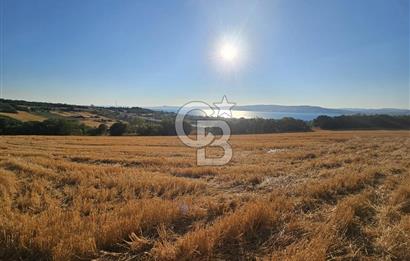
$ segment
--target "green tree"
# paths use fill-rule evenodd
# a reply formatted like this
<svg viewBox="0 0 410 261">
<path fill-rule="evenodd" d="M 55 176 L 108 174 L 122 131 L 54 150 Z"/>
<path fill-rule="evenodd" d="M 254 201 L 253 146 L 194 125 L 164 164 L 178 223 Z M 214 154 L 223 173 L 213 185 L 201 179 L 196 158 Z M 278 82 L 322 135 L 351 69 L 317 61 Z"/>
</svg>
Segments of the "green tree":
<svg viewBox="0 0 410 261">
<path fill-rule="evenodd" d="M 7 103 L 0 102 L 0 112 L 11 113 L 17 113 L 17 110 L 11 105 Z"/>
<path fill-rule="evenodd" d="M 108 126 L 104 124 L 100 124 L 97 129 L 97 134 L 100 135 L 106 135 L 106 134 L 108 130 Z"/>
<path fill-rule="evenodd" d="M 116 122 L 110 127 L 109 131 L 111 136 L 121 136 L 127 132 L 128 126 L 127 124 L 120 122 Z"/>
</svg>

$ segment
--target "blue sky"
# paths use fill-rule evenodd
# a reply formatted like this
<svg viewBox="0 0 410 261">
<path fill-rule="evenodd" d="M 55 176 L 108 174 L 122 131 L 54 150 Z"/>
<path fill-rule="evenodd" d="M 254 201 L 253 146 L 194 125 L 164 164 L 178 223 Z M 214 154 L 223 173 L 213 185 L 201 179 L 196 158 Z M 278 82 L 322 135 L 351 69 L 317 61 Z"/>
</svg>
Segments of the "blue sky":
<svg viewBox="0 0 410 261">
<path fill-rule="evenodd" d="M 1 43 L 3 96 L 7 98 L 84 104 L 148 106 L 161 105 L 181 105 L 191 100 L 218 101 L 224 95 L 240 105 L 253 104 L 316 105 L 331 107 L 360 107 L 375 108 L 386 107 L 409 108 L 409 0 L 235 0 L 230 1 L 218 0 L 146 1 L 140 0 L 74 0 L 66 1 L 44 0 L 0 0 L 2 9 Z M 241 62 L 227 69 L 216 56 L 219 41 L 227 37 L 233 37 L 239 42 L 238 53 Z"/>
</svg>

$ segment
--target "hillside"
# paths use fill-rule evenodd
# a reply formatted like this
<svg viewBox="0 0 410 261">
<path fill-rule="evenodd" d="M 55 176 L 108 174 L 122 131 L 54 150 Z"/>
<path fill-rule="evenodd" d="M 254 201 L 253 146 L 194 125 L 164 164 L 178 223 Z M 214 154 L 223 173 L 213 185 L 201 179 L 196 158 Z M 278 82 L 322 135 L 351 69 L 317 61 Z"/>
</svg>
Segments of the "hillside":
<svg viewBox="0 0 410 261">
<path fill-rule="evenodd" d="M 114 122 L 121 121 L 129 122 L 134 120 L 153 121 L 172 115 L 172 113 L 158 112 L 151 110 L 138 107 L 110 107 L 77 105 L 57 103 L 38 102 L 34 102 L 19 100 L 0 99 L 0 116 L 4 116 L 23 121 L 41 121 L 52 118 L 60 118 L 72 120 L 76 120 L 90 127 L 96 127 L 101 124 L 105 124 L 111 126 Z"/>
<path fill-rule="evenodd" d="M 17 111 L 15 112 L 0 112 L 0 116 L 3 116 L 15 119 L 21 121 L 25 122 L 28 121 L 43 121 L 48 118 L 43 116 L 36 114 L 24 111 Z"/>
</svg>

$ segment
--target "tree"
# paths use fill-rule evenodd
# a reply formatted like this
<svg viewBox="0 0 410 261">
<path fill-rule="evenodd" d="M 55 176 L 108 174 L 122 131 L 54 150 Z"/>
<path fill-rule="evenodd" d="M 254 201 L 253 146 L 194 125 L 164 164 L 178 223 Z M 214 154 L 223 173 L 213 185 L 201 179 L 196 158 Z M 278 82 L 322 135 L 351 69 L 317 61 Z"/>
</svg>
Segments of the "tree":
<svg viewBox="0 0 410 261">
<path fill-rule="evenodd" d="M 51 135 L 82 135 L 83 133 L 82 127 L 84 127 L 79 124 L 79 121 L 56 118 L 53 118 L 45 120 L 40 125 L 44 134 Z"/>
<path fill-rule="evenodd" d="M 0 112 L 11 113 L 17 113 L 17 110 L 11 105 L 7 103 L 0 102 Z"/>
<path fill-rule="evenodd" d="M 104 124 L 100 124 L 97 128 L 94 128 L 86 127 L 86 129 L 84 129 L 84 134 L 87 135 L 95 136 L 106 135 L 106 134 L 108 130 L 108 126 Z"/>
<path fill-rule="evenodd" d="M 126 134 L 127 128 L 128 130 L 128 125 L 124 123 L 120 122 L 116 122 L 110 127 L 109 131 L 111 136 L 122 136 L 125 132 Z"/>
<path fill-rule="evenodd" d="M 176 135 L 175 124 L 175 123 L 172 119 L 168 118 L 164 119 L 162 119 L 160 123 L 161 127 L 160 134 L 163 135 L 167 136 L 170 135 Z"/>
<path fill-rule="evenodd" d="M 0 135 L 9 134 L 13 134 L 18 132 L 22 125 L 22 122 L 11 118 L 7 117 L 0 116 Z"/>
<path fill-rule="evenodd" d="M 97 129 L 97 135 L 106 135 L 106 134 L 108 130 L 108 126 L 104 124 L 100 124 Z"/>
</svg>

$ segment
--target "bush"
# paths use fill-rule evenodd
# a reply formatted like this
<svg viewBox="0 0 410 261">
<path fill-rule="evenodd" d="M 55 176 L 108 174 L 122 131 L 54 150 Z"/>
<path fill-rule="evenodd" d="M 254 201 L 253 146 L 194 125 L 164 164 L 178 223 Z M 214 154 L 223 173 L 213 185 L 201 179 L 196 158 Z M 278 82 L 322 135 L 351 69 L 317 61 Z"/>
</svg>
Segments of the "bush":
<svg viewBox="0 0 410 261">
<path fill-rule="evenodd" d="M 42 122 L 43 132 L 43 133 L 51 135 L 80 135 L 84 133 L 84 131 L 85 125 L 82 125 L 77 121 L 62 119 L 58 118 L 60 119 L 49 119 Z"/>
<path fill-rule="evenodd" d="M 127 124 L 120 122 L 116 122 L 110 127 L 109 131 L 111 136 L 121 136 L 127 132 L 128 126 Z"/>
<path fill-rule="evenodd" d="M 100 124 L 97 128 L 93 128 L 89 129 L 87 133 L 86 133 L 87 135 L 96 136 L 106 135 L 108 130 L 108 126 L 104 124 Z"/>
<path fill-rule="evenodd" d="M 13 132 L 20 127 L 21 127 L 22 123 L 22 122 L 19 121 L 8 117 L 0 117 L 0 135 L 9 134 L 14 134 L 11 132 Z"/>
<path fill-rule="evenodd" d="M 108 126 L 104 124 L 100 124 L 97 129 L 98 136 L 99 135 L 106 135 L 106 134 L 108 130 Z"/>
</svg>

